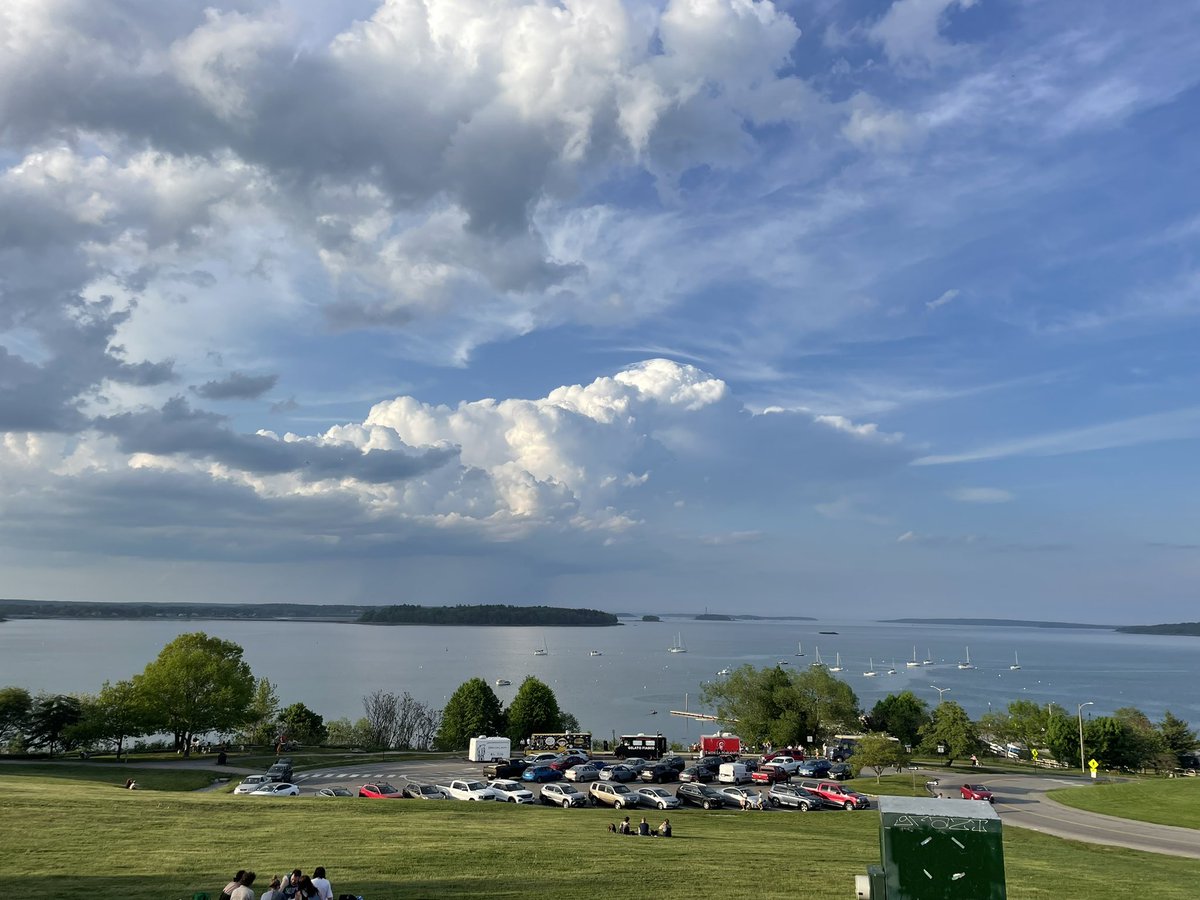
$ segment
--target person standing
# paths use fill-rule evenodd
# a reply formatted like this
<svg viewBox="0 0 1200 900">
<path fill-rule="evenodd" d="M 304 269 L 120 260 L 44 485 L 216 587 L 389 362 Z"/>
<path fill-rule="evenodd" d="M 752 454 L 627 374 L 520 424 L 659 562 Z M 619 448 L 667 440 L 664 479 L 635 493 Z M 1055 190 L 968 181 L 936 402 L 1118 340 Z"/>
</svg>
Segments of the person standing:
<svg viewBox="0 0 1200 900">
<path fill-rule="evenodd" d="M 333 900 L 333 893 L 330 881 L 327 879 L 324 867 L 319 866 L 314 869 L 312 880 L 313 885 L 317 888 L 319 900 Z"/>
<path fill-rule="evenodd" d="M 231 900 L 255 900 L 255 894 L 251 888 L 257 875 L 252 871 L 247 871 L 243 875 L 238 886 L 234 890 L 231 895 Z"/>
</svg>

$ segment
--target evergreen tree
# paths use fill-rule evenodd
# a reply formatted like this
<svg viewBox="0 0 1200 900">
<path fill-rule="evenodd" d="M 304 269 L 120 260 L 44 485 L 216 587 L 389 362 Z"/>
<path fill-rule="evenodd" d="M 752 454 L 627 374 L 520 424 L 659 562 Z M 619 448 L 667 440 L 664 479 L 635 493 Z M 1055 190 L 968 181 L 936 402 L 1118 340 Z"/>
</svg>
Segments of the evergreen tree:
<svg viewBox="0 0 1200 900">
<path fill-rule="evenodd" d="M 1174 716 L 1168 709 L 1158 726 L 1164 745 L 1168 751 L 1176 756 L 1191 751 L 1197 747 L 1197 736 L 1196 731 L 1190 728 L 1187 722 Z"/>
<path fill-rule="evenodd" d="M 320 745 L 326 740 L 327 732 L 323 717 L 311 710 L 303 703 L 297 702 L 284 709 L 279 715 L 279 723 L 283 734 L 287 739 L 308 745 Z"/>
<path fill-rule="evenodd" d="M 79 698 L 69 695 L 39 695 L 33 702 L 28 721 L 27 736 L 30 745 L 36 747 L 46 747 L 52 758 L 57 747 L 66 747 L 68 731 L 82 720 L 83 712 L 83 704 Z"/>
</svg>

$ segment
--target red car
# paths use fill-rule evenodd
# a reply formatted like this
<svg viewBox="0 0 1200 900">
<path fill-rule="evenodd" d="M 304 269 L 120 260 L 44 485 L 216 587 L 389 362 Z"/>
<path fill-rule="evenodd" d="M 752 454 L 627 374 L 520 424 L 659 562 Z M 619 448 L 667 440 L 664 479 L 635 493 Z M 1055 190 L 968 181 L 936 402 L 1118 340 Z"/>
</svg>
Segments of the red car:
<svg viewBox="0 0 1200 900">
<path fill-rule="evenodd" d="M 961 787 L 960 792 L 962 799 L 975 800 L 985 800 L 990 803 L 994 803 L 994 798 L 992 792 L 985 786 L 977 784 L 973 785 L 969 784 L 965 784 Z"/>
<path fill-rule="evenodd" d="M 767 763 L 761 766 L 756 770 L 751 773 L 751 781 L 757 783 L 765 783 L 769 784 L 777 782 L 786 782 L 790 779 L 787 771 L 781 767 Z"/>
<path fill-rule="evenodd" d="M 549 764 L 552 769 L 564 773 L 570 769 L 587 762 L 587 760 L 581 757 L 573 755 L 567 755 L 555 760 Z"/>
<path fill-rule="evenodd" d="M 358 791 L 358 796 L 360 797 L 379 799 L 400 799 L 404 796 L 401 791 L 395 787 L 387 783 L 369 783 L 361 786 Z"/>
</svg>

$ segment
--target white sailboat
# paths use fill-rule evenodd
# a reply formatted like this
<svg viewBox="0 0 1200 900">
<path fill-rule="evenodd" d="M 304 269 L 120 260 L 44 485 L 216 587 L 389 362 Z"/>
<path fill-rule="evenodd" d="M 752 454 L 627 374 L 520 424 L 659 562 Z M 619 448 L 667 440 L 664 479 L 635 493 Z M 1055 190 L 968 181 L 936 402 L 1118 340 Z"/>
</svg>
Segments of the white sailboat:
<svg viewBox="0 0 1200 900">
<path fill-rule="evenodd" d="M 922 662 L 922 666 L 927 666 L 935 664 L 932 657 L 931 651 L 927 647 L 927 653 L 925 658 Z"/>
<path fill-rule="evenodd" d="M 894 675 L 898 673 L 895 667 L 894 659 L 893 659 L 891 668 L 889 668 L 886 672 L 887 675 Z"/>
<path fill-rule="evenodd" d="M 544 635 L 543 638 L 542 647 L 537 648 L 533 651 L 533 655 L 538 656 L 548 656 L 548 651 L 546 641 Z"/>
<path fill-rule="evenodd" d="M 966 657 L 965 661 L 960 661 L 957 665 L 957 669 L 964 670 L 973 669 L 976 667 L 970 662 L 969 649 L 969 645 L 966 649 Z"/>
<path fill-rule="evenodd" d="M 589 656 L 595 657 L 603 655 L 602 651 L 595 649 L 589 651 Z"/>
<path fill-rule="evenodd" d="M 835 652 L 835 666 L 831 667 L 828 669 L 831 673 L 835 673 L 843 671 L 843 668 L 840 663 L 840 652 Z"/>
<path fill-rule="evenodd" d="M 681 633 L 677 633 L 674 638 L 672 646 L 668 648 L 668 652 L 675 653 L 686 653 L 687 650 L 682 641 Z"/>
<path fill-rule="evenodd" d="M 507 679 L 503 678 L 497 678 L 494 683 L 498 686 L 506 686 L 511 685 L 511 681 Z"/>
<path fill-rule="evenodd" d="M 802 646 L 802 642 L 798 642 L 798 650 L 794 656 L 801 657 L 805 656 Z"/>
<path fill-rule="evenodd" d="M 867 677 L 876 677 L 878 674 L 878 672 L 874 670 L 873 657 L 870 660 L 870 667 L 868 671 L 864 671 L 863 675 Z"/>
<path fill-rule="evenodd" d="M 821 660 L 819 649 L 819 646 L 815 648 L 815 661 L 810 664 L 810 667 L 815 668 L 819 668 L 824 666 L 824 664 Z"/>
<path fill-rule="evenodd" d="M 1014 664 L 1010 665 L 1010 670 L 1020 670 L 1021 666 L 1019 663 L 1019 659 L 1016 651 L 1014 651 Z"/>
<path fill-rule="evenodd" d="M 715 674 L 718 676 L 727 676 L 731 674 L 731 670 L 727 667 L 720 670 Z"/>
<path fill-rule="evenodd" d="M 917 649 L 915 644 L 913 648 L 913 653 L 912 660 L 906 662 L 906 667 L 910 668 L 914 668 L 919 667 L 923 664 L 918 661 L 917 654 Z"/>
</svg>

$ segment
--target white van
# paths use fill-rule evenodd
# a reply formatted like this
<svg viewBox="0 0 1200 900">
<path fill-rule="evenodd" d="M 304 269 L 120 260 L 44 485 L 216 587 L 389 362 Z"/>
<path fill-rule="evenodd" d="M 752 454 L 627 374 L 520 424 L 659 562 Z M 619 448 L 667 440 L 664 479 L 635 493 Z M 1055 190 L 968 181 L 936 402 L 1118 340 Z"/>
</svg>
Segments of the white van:
<svg viewBox="0 0 1200 900">
<path fill-rule="evenodd" d="M 494 737 L 481 736 L 474 738 L 470 738 L 468 759 L 473 762 L 489 762 L 495 760 L 510 758 L 511 752 L 511 740 L 506 737 Z"/>
<path fill-rule="evenodd" d="M 736 785 L 751 782 L 751 779 L 748 768 L 743 763 L 722 763 L 719 768 L 717 781 L 724 783 L 731 783 Z"/>
</svg>

